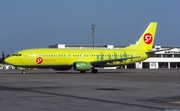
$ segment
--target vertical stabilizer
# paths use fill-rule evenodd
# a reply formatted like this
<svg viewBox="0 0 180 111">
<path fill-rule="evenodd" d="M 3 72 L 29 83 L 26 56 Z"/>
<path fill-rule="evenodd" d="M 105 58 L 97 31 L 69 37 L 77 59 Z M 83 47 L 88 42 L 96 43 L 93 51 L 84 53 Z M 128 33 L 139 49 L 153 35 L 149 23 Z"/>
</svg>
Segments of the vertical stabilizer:
<svg viewBox="0 0 180 111">
<path fill-rule="evenodd" d="M 135 49 L 140 49 L 149 51 L 153 49 L 152 48 L 154 43 L 156 30 L 157 24 L 157 22 L 151 22 L 140 38 L 136 44 L 126 47 L 126 49 L 130 49 L 128 48 Z"/>
</svg>

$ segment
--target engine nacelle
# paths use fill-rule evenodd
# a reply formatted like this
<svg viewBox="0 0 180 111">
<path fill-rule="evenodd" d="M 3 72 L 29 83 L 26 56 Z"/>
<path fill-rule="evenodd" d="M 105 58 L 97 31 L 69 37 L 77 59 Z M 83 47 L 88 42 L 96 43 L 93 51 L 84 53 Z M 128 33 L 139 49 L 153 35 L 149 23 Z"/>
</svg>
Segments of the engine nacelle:
<svg viewBox="0 0 180 111">
<path fill-rule="evenodd" d="M 73 63 L 73 69 L 77 71 L 88 71 L 92 69 L 92 67 L 91 63 L 87 62 L 82 62 L 81 61 Z"/>
</svg>

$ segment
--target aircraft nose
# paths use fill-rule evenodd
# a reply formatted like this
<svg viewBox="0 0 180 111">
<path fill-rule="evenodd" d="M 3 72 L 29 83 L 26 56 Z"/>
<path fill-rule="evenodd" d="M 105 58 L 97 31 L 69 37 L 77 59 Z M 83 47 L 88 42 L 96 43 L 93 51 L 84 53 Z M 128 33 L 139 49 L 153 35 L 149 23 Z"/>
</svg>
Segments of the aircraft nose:
<svg viewBox="0 0 180 111">
<path fill-rule="evenodd" d="M 11 64 L 11 60 L 10 57 L 7 57 L 4 61 L 5 63 L 10 64 Z"/>
</svg>

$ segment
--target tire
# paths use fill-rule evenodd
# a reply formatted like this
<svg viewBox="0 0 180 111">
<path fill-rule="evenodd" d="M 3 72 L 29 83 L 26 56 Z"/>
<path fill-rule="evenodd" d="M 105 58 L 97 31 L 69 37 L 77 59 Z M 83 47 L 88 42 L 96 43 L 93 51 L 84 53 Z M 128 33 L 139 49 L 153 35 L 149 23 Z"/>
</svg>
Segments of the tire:
<svg viewBox="0 0 180 111">
<path fill-rule="evenodd" d="M 92 69 L 91 72 L 94 73 L 98 73 L 98 70 L 96 69 Z"/>
<path fill-rule="evenodd" d="M 86 73 L 86 71 L 80 71 L 80 73 Z"/>
<path fill-rule="evenodd" d="M 26 74 L 26 71 L 24 70 L 22 70 L 22 74 Z"/>
</svg>

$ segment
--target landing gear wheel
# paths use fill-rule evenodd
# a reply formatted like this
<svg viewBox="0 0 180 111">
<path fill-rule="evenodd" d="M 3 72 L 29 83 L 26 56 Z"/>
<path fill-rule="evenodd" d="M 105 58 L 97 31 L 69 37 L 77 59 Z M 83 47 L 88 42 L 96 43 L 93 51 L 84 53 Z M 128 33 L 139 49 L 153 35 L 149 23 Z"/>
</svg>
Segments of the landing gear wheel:
<svg viewBox="0 0 180 111">
<path fill-rule="evenodd" d="M 86 71 L 80 71 L 80 73 L 86 73 Z"/>
<path fill-rule="evenodd" d="M 22 70 L 22 74 L 26 74 L 26 71 L 24 70 Z"/>
<path fill-rule="evenodd" d="M 96 69 L 92 69 L 91 72 L 94 73 L 98 73 L 98 70 Z"/>
</svg>

